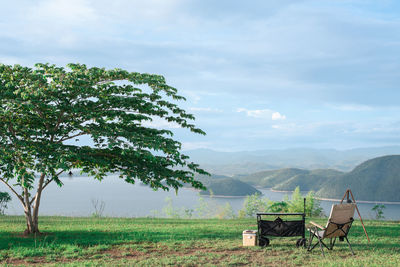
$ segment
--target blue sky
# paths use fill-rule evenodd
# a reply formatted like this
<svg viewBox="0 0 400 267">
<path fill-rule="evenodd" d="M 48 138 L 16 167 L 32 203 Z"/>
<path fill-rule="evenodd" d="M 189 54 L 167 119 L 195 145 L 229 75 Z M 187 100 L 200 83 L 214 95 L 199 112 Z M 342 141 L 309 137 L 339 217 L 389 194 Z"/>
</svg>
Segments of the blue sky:
<svg viewBox="0 0 400 267">
<path fill-rule="evenodd" d="M 84 63 L 90 66 L 113 68 L 117 67 L 133 71 L 163 74 L 169 84 L 177 88 L 188 100 L 181 105 L 196 116 L 196 124 L 207 132 L 207 136 L 193 135 L 175 128 L 177 138 L 183 143 L 185 149 L 206 148 L 227 151 L 288 148 L 299 147 L 349 149 L 357 147 L 396 145 L 400 142 L 400 1 L 345 1 L 287 1 L 177 0 L 115 1 L 55 0 L 39 1 L 21 0 L 17 1 L 2 1 L 0 12 L 0 63 L 30 65 L 39 62 L 47 62 L 64 65 L 70 62 Z M 154 122 L 160 126 L 169 127 L 161 122 Z"/>
</svg>

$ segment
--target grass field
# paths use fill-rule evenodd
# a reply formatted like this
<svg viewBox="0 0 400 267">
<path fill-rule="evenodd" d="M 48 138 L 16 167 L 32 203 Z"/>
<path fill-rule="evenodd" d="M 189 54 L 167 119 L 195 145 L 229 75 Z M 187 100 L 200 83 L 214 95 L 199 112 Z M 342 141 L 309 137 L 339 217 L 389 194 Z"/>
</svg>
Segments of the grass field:
<svg viewBox="0 0 400 267">
<path fill-rule="evenodd" d="M 63 266 L 158 266 L 162 265 L 179 266 L 287 266 L 400 266 L 400 222 L 370 221 L 365 222 L 371 241 L 368 245 L 359 220 L 354 223 L 349 235 L 356 256 L 352 256 L 345 242 L 340 242 L 333 250 L 326 253 L 326 258 L 322 258 L 318 248 L 310 253 L 303 249 L 295 247 L 296 238 L 288 238 L 272 239 L 268 248 L 252 247 L 242 247 L 242 230 L 257 228 L 255 219 L 235 219 L 231 220 L 205 219 L 189 219 L 125 218 L 92 218 L 40 217 L 40 228 L 44 235 L 33 237 L 25 237 L 21 235 L 24 229 L 24 218 L 20 216 L 0 216 L 0 263 L 4 266 L 14 265 Z M 314 221 L 324 224 L 327 219 L 315 219 Z"/>
</svg>

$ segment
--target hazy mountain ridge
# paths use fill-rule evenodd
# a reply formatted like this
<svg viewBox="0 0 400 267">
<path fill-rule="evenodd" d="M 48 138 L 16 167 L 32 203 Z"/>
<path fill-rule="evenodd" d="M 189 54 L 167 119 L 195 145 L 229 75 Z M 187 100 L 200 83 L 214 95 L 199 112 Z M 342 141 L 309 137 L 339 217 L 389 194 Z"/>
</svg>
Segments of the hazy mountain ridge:
<svg viewBox="0 0 400 267">
<path fill-rule="evenodd" d="M 241 174 L 249 174 L 260 171 L 269 170 L 275 170 L 285 168 L 318 169 L 336 169 L 342 171 L 350 171 L 357 165 L 369 159 L 381 156 L 389 155 L 400 154 L 400 146 L 387 146 L 383 147 L 360 148 L 347 150 L 323 149 L 298 148 L 292 149 L 231 152 L 222 152 L 205 149 L 190 150 L 185 152 L 194 162 L 198 163 L 209 172 L 231 176 Z"/>
</svg>

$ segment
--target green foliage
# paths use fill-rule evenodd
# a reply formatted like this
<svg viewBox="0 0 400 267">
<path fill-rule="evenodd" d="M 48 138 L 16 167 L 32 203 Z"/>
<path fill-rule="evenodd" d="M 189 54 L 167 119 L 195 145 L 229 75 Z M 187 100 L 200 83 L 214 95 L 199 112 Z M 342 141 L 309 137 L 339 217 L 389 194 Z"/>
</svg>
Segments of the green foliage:
<svg viewBox="0 0 400 267">
<path fill-rule="evenodd" d="M 6 208 L 7 210 L 7 205 L 11 200 L 11 196 L 6 192 L 0 192 L 0 215 L 4 215 L 5 213 Z"/>
<path fill-rule="evenodd" d="M 210 190 L 210 196 L 207 201 L 204 197 L 199 194 L 198 202 L 195 208 L 193 213 L 194 217 L 199 218 L 209 218 L 228 219 L 235 218 L 236 216 L 230 204 L 228 202 L 224 205 L 220 205 L 215 201 L 213 192 L 214 191 Z"/>
<path fill-rule="evenodd" d="M 261 197 L 261 194 L 252 194 L 254 195 L 247 196 L 243 204 L 243 208 L 239 211 L 239 215 L 238 213 L 239 218 L 251 217 L 255 216 L 257 212 L 265 212 L 267 211 L 268 203 L 268 199 L 264 198 Z"/>
<path fill-rule="evenodd" d="M 235 212 L 233 210 L 229 202 L 224 205 L 219 205 L 214 201 L 212 197 L 207 201 L 201 196 L 199 196 L 197 206 L 193 209 L 188 208 L 184 207 L 175 207 L 171 197 L 167 197 L 165 200 L 166 204 L 163 208 L 161 214 L 155 212 L 154 217 L 160 217 L 159 214 L 163 217 L 170 218 L 176 218 L 174 219 L 183 218 L 187 219 L 194 218 L 210 218 L 227 219 L 231 219 L 236 218 Z"/>
<path fill-rule="evenodd" d="M 243 208 L 239 212 L 239 218 L 254 217 L 257 212 L 281 212 L 300 213 L 304 213 L 304 198 L 301 194 L 300 187 L 296 187 L 292 194 L 291 199 L 286 195 L 283 201 L 273 201 L 266 198 L 262 198 L 260 194 L 255 194 L 247 197 L 243 205 Z M 319 201 L 315 197 L 314 193 L 311 190 L 306 196 L 306 212 L 307 216 L 320 216 L 322 212 Z"/>
<path fill-rule="evenodd" d="M 322 213 L 322 207 L 321 209 L 320 203 L 318 199 L 317 200 L 313 191 L 309 191 L 305 197 L 306 199 L 306 215 L 312 217 L 310 216 L 316 217 L 321 215 Z M 296 187 L 296 188 L 293 192 L 291 198 L 288 202 L 288 211 L 291 212 L 304 212 L 304 198 L 301 194 L 300 191 L 300 187 Z"/>
<path fill-rule="evenodd" d="M 283 213 L 288 211 L 289 207 L 289 206 L 288 202 L 282 201 L 268 201 L 268 211 L 275 213 Z"/>
<path fill-rule="evenodd" d="M 172 198 L 170 197 L 166 197 L 165 201 L 167 204 L 167 205 L 163 207 L 163 212 L 167 218 L 180 218 L 180 216 L 179 211 L 174 208 Z"/>
<path fill-rule="evenodd" d="M 82 64 L 68 64 L 67 69 L 47 64 L 36 64 L 34 68 L 24 67 L 19 65 L 11 66 L 0 64 L 0 180 L 12 188 L 12 185 L 22 188 L 23 194 L 13 191 L 27 210 L 34 204 L 34 216 L 38 209 L 41 190 L 51 182 L 62 185 L 59 175 L 76 167 L 100 181 L 109 173 L 119 173 L 120 178 L 132 184 L 139 180 L 153 188 L 167 190 L 171 188 L 177 190 L 185 184 L 189 184 L 195 188 L 204 189 L 202 183 L 194 179 L 195 173 L 208 174 L 181 152 L 181 143 L 174 139 L 171 131 L 145 125 L 156 119 L 170 123 L 198 134 L 206 134 L 190 122 L 195 118 L 179 107 L 175 101 L 186 100 L 177 93 L 177 89 L 167 85 L 164 76 L 133 72 L 119 69 L 108 70 L 96 67 L 88 68 Z M 78 141 L 85 136 L 85 140 L 90 140 L 93 146 L 83 145 Z M 32 194 L 35 179 L 39 178 L 37 194 Z"/>
<path fill-rule="evenodd" d="M 386 208 L 384 204 L 377 204 L 372 208 L 372 211 L 376 212 L 375 213 L 375 217 L 377 220 L 385 218 L 384 217 L 384 211 L 382 211 Z"/>
<path fill-rule="evenodd" d="M 170 218 L 176 218 L 174 219 L 180 218 L 189 219 L 193 217 L 194 216 L 194 212 L 195 210 L 193 209 L 181 207 L 181 208 L 174 207 L 173 202 L 171 197 L 166 197 L 165 201 L 167 205 L 164 206 L 162 210 L 162 213 L 163 217 Z"/>
<path fill-rule="evenodd" d="M 291 212 L 303 212 L 304 210 L 304 199 L 300 192 L 300 187 L 296 187 L 292 194 L 290 201 L 288 201 L 288 211 Z"/>
<path fill-rule="evenodd" d="M 195 209 L 196 214 L 198 218 L 209 218 L 213 217 L 213 210 L 211 207 L 210 203 L 205 200 L 201 195 L 199 195 L 198 202 L 198 203 Z M 212 190 L 211 193 L 212 195 Z"/>
<path fill-rule="evenodd" d="M 216 212 L 216 218 L 221 219 L 233 219 L 237 217 L 231 205 L 227 202 L 226 204 L 222 206 L 218 206 Z"/>
<path fill-rule="evenodd" d="M 307 216 L 318 217 L 322 216 L 323 212 L 323 210 L 321 206 L 320 205 L 320 201 L 317 197 L 316 199 L 315 192 L 311 191 L 307 193 L 306 198 L 307 199 L 306 204 L 306 212 Z"/>
<path fill-rule="evenodd" d="M 135 179 L 139 179 L 154 188 L 168 189 L 170 186 L 177 190 L 184 183 L 188 183 L 197 188 L 202 188 L 201 184 L 193 179 L 194 172 L 205 173 L 195 164 L 187 161 L 187 157 L 179 152 L 182 144 L 171 138 L 171 131 L 144 126 L 144 122 L 160 118 L 196 133 L 205 133 L 187 121 L 194 119 L 193 115 L 187 113 L 172 102 L 165 100 L 170 97 L 173 101 L 185 99 L 178 95 L 176 89 L 166 84 L 164 77 L 158 75 L 144 74 L 117 69 L 109 70 L 77 64 L 68 64 L 68 70 L 48 64 L 36 64 L 34 69 L 17 65 L 13 66 L 0 65 L 0 116 L 2 123 L 0 130 L 1 155 L 0 159 L 1 169 L 4 179 L 17 178 L 17 183 L 28 188 L 32 187 L 36 172 L 45 173 L 47 178 L 62 186 L 57 174 L 60 170 L 68 171 L 76 167 L 100 180 L 109 172 L 119 172 L 121 178 L 130 183 L 134 183 Z M 82 146 L 72 141 L 86 135 L 93 141 L 94 147 Z M 143 85 L 148 86 L 149 90 L 141 89 Z M 188 170 L 174 168 L 178 166 L 184 167 Z"/>
</svg>

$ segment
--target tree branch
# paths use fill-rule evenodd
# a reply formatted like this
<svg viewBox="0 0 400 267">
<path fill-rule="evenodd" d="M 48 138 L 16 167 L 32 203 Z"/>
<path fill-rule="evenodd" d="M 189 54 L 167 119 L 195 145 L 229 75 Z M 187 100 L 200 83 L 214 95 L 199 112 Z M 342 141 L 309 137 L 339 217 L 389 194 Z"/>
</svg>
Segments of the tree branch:
<svg viewBox="0 0 400 267">
<path fill-rule="evenodd" d="M 47 121 L 42 112 L 37 106 L 34 106 L 38 108 L 36 110 L 38 113 L 40 118 L 44 120 L 42 121 L 45 122 Z M 48 131 L 50 131 L 50 127 L 48 123 L 44 123 L 45 126 Z"/>
<path fill-rule="evenodd" d="M 54 132 L 58 130 L 63 118 L 64 112 L 65 111 L 61 111 L 58 117 L 57 122 L 54 128 Z"/>
<path fill-rule="evenodd" d="M 8 125 L 8 129 L 14 138 L 14 140 L 18 140 L 18 139 L 12 124 L 10 122 Z"/>
<path fill-rule="evenodd" d="M 44 183 L 44 184 L 41 190 L 43 191 L 47 186 L 49 184 L 55 179 L 52 178 L 48 180 Z M 31 199 L 30 204 L 31 206 L 32 204 L 35 200 L 37 196 L 37 194 Z M 55 175 L 57 177 L 62 173 L 65 171 L 63 170 L 61 171 Z"/>
<path fill-rule="evenodd" d="M 87 134 L 88 133 L 83 132 L 70 136 L 62 137 L 61 139 L 56 142 L 56 143 L 60 143 L 64 141 L 69 140 L 73 138 Z"/>
<path fill-rule="evenodd" d="M 23 197 L 14 190 L 3 178 L 0 178 L 1 181 L 14 193 L 23 204 L 24 204 L 24 202 Z"/>
<path fill-rule="evenodd" d="M 43 186 L 42 190 L 44 190 L 47 185 L 55 179 L 52 179 L 54 178 L 50 179 L 47 181 L 46 182 Z M 66 170 L 61 170 L 60 172 L 55 175 L 55 177 L 57 177 Z"/>
</svg>

